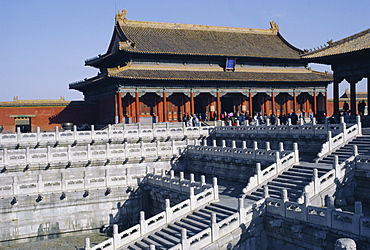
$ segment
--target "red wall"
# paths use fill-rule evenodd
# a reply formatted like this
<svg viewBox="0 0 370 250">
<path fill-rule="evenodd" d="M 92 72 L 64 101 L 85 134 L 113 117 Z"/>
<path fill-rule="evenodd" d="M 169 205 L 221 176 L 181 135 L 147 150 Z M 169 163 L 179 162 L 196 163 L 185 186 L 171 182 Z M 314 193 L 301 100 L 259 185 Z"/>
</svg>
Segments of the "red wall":
<svg viewBox="0 0 370 250">
<path fill-rule="evenodd" d="M 81 124 L 85 123 L 90 124 L 93 122 L 92 117 L 92 107 L 87 105 L 75 105 L 72 101 L 70 104 L 63 106 L 39 106 L 17 107 L 0 107 L 0 125 L 3 125 L 4 127 L 3 133 L 16 131 L 15 118 L 10 116 L 30 115 L 31 123 L 31 128 L 32 132 L 36 132 L 36 127 L 40 127 L 40 131 L 50 131 L 54 130 L 57 125 L 60 129 L 61 128 L 60 124 L 66 122 L 71 122 L 75 124 Z"/>
</svg>

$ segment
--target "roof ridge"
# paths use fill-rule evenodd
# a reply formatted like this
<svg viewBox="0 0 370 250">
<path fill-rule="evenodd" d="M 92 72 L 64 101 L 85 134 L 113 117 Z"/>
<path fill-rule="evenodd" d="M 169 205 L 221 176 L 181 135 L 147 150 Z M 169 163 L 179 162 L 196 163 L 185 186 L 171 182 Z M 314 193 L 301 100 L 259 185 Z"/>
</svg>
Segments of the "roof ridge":
<svg viewBox="0 0 370 250">
<path fill-rule="evenodd" d="M 266 34 L 277 35 L 279 31 L 278 25 L 275 22 L 271 21 L 270 22 L 271 29 L 242 28 L 240 27 L 216 26 L 210 25 L 190 24 L 176 23 L 160 22 L 144 21 L 140 21 L 128 20 L 126 17 L 127 11 L 123 9 L 121 13 L 120 10 L 116 16 L 116 23 L 122 26 L 125 25 L 141 27 L 155 28 L 174 29 L 198 30 L 211 31 L 229 32 L 242 33 L 257 33 Z"/>
<path fill-rule="evenodd" d="M 331 43 L 331 44 L 328 45 L 330 46 L 334 46 L 339 45 L 341 44 L 352 40 L 367 34 L 370 33 L 370 28 L 368 29 L 367 29 L 363 31 L 357 33 L 353 35 L 339 40 Z"/>
</svg>

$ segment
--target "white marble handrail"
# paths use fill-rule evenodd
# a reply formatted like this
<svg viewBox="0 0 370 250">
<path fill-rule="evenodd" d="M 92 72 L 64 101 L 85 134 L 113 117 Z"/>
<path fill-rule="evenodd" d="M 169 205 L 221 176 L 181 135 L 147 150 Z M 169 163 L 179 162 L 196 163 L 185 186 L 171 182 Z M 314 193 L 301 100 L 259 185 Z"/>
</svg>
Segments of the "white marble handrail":
<svg viewBox="0 0 370 250">
<path fill-rule="evenodd" d="M 335 183 L 335 179 L 339 179 L 343 178 L 347 174 L 354 169 L 355 165 L 355 160 L 358 155 L 357 146 L 353 144 L 352 154 L 354 154 L 343 161 L 343 162 L 339 163 L 338 156 L 335 155 L 333 161 L 333 168 L 329 171 L 320 177 L 318 177 L 318 170 L 316 169 L 313 170 L 312 181 L 304 187 L 305 193 L 311 198 Z M 299 200 L 303 201 L 303 195 Z"/>
<path fill-rule="evenodd" d="M 173 221 L 188 214 L 192 211 L 212 202 L 218 201 L 218 193 L 217 180 L 215 185 L 212 188 L 208 188 L 196 195 L 194 193 L 194 188 L 190 187 L 189 199 L 186 200 L 170 208 L 170 203 L 169 199 L 166 199 L 166 207 L 164 211 L 146 220 L 144 211 L 140 211 L 140 223 L 118 234 L 118 224 L 113 224 L 113 237 L 95 246 L 91 247 L 89 238 L 85 240 L 85 249 L 92 250 L 99 249 L 103 246 L 107 246 L 107 249 L 117 249 L 126 245 L 138 238 L 148 234 Z"/>
<path fill-rule="evenodd" d="M 347 232 L 366 237 L 370 237 L 370 218 L 363 215 L 361 202 L 355 202 L 355 213 L 336 210 L 333 206 L 329 205 L 328 207 L 318 207 L 309 205 L 308 198 L 306 198 L 304 203 L 301 204 L 282 199 L 270 198 L 266 198 L 266 212 L 272 214 L 278 215 L 300 221 L 308 222 L 314 224 L 345 232 Z"/>
<path fill-rule="evenodd" d="M 180 141 L 173 141 L 163 142 L 158 141 L 150 143 L 142 143 L 144 142 L 130 144 L 126 142 L 123 144 L 118 144 L 92 145 L 88 144 L 84 146 L 76 146 L 72 147 L 69 145 L 66 147 L 52 147 L 48 146 L 43 148 L 42 147 L 34 149 L 28 147 L 23 149 L 10 150 L 6 148 L 0 151 L 0 168 L 4 168 L 10 170 L 16 166 L 25 166 L 33 164 L 45 164 L 45 165 L 57 163 L 71 163 L 75 162 L 86 163 L 96 160 L 104 160 L 109 161 L 117 159 L 123 160 L 128 159 L 143 159 L 177 156 L 181 155 L 184 151 L 187 145 L 195 142 L 190 140 Z"/>
</svg>

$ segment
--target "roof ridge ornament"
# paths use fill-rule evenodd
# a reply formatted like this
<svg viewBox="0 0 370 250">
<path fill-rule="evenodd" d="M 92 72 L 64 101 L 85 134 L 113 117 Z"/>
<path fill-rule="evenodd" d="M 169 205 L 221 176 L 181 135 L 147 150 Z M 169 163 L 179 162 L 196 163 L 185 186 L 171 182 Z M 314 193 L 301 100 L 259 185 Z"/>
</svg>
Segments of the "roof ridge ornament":
<svg viewBox="0 0 370 250">
<path fill-rule="evenodd" d="M 127 20 L 126 18 L 127 10 L 125 9 L 121 10 L 123 11 L 118 11 L 118 14 L 116 14 L 116 22 L 120 20 L 122 21 L 126 21 Z"/>
<path fill-rule="evenodd" d="M 279 26 L 275 23 L 277 22 L 271 21 L 270 22 L 270 27 L 271 25 L 270 30 L 271 30 L 277 33 L 279 32 Z"/>
</svg>

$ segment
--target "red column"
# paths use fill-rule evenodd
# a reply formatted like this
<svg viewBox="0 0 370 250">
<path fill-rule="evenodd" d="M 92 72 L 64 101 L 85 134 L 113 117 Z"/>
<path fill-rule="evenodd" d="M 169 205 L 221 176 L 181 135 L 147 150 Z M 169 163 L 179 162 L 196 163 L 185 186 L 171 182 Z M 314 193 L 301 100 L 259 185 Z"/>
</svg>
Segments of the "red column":
<svg viewBox="0 0 370 250">
<path fill-rule="evenodd" d="M 249 92 L 249 115 L 252 116 L 253 116 L 253 99 L 252 94 L 253 93 Z"/>
<path fill-rule="evenodd" d="M 122 123 L 123 114 L 122 99 L 122 94 L 123 93 L 119 92 L 117 94 L 117 107 L 118 123 Z"/>
<path fill-rule="evenodd" d="M 195 112 L 194 107 L 194 93 L 192 92 L 190 92 L 190 111 L 191 115 L 190 113 L 191 117 L 194 113 Z"/>
<path fill-rule="evenodd" d="M 139 94 L 136 90 L 135 95 L 135 111 L 136 123 L 140 122 L 140 112 L 139 107 L 140 109 L 139 102 Z"/>
<path fill-rule="evenodd" d="M 313 94 L 313 105 L 312 109 L 313 115 L 315 115 L 317 111 L 317 102 L 316 95 L 316 91 L 314 91 Z"/>
<path fill-rule="evenodd" d="M 290 95 L 288 95 L 286 96 L 286 100 L 285 105 L 286 103 L 285 108 L 285 114 L 288 115 L 288 113 L 292 112 L 290 110 L 290 104 L 291 100 L 290 99 Z"/>
<path fill-rule="evenodd" d="M 293 112 L 296 112 L 297 111 L 296 106 L 297 102 L 296 97 L 296 93 L 294 89 L 293 94 Z M 291 111 L 287 112 L 290 113 L 290 112 Z"/>
<path fill-rule="evenodd" d="M 271 100 L 272 114 L 275 114 L 276 110 L 275 105 L 275 99 L 274 92 L 272 92 L 271 95 Z"/>
<path fill-rule="evenodd" d="M 163 92 L 163 122 L 166 122 L 167 120 L 167 103 L 166 96 L 166 92 Z"/>
<path fill-rule="evenodd" d="M 217 114 L 217 120 L 221 120 L 221 106 L 220 93 L 218 90 L 216 94 L 216 98 Z"/>
</svg>

